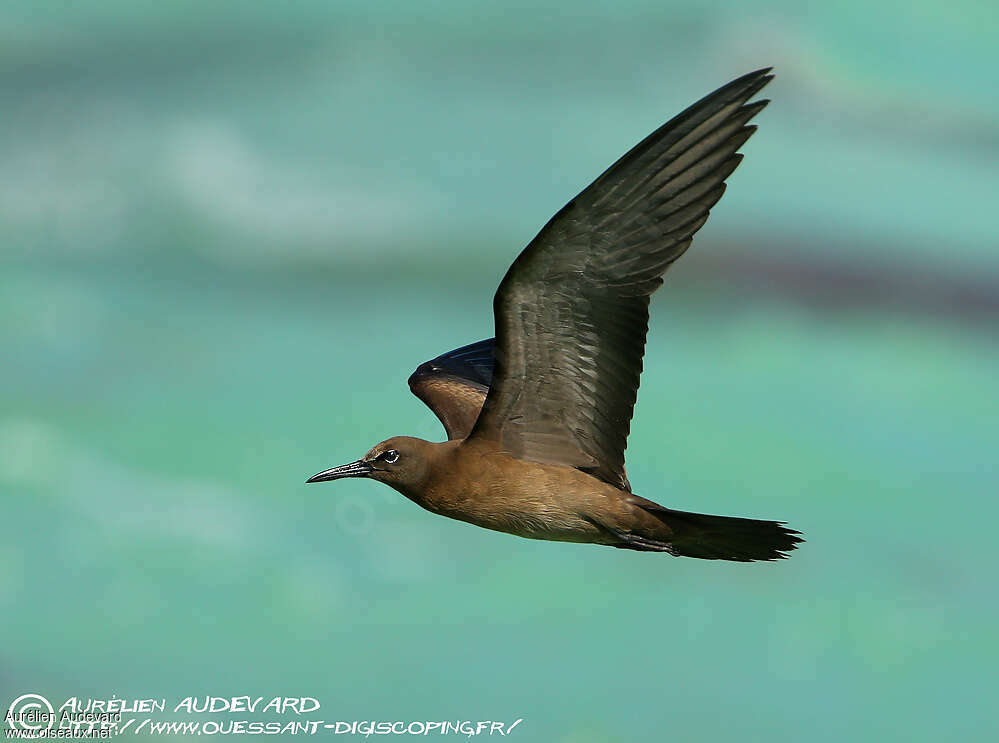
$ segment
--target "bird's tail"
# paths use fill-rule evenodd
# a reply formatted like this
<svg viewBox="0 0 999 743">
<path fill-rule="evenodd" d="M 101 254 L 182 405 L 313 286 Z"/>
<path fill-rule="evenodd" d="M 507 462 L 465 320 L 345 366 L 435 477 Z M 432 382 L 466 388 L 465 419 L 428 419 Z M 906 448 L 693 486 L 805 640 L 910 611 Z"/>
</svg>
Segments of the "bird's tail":
<svg viewBox="0 0 999 743">
<path fill-rule="evenodd" d="M 701 514 L 673 510 L 648 501 L 641 506 L 665 524 L 671 532 L 668 551 L 676 555 L 708 559 L 739 561 L 773 560 L 786 558 L 788 553 L 804 540 L 799 536 L 800 532 L 787 528 L 780 522 Z M 642 550 L 641 546 L 621 545 Z M 644 549 L 657 549 L 650 546 Z"/>
</svg>

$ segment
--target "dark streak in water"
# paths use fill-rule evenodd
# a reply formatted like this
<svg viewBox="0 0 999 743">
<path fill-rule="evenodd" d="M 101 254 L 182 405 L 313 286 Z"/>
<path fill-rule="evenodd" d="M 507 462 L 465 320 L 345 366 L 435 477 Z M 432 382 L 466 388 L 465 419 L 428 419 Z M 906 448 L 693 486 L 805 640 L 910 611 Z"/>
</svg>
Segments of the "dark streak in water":
<svg viewBox="0 0 999 743">
<path fill-rule="evenodd" d="M 704 280 L 723 280 L 750 294 L 788 298 L 808 306 L 847 309 L 897 309 L 917 314 L 941 316 L 966 321 L 977 321 L 999 317 L 999 275 L 986 273 L 977 276 L 901 266 L 897 263 L 878 265 L 822 258 L 823 251 L 812 250 L 809 256 L 774 255 L 772 251 L 752 250 L 741 245 L 724 251 L 704 251 L 687 265 L 694 277 Z"/>
</svg>

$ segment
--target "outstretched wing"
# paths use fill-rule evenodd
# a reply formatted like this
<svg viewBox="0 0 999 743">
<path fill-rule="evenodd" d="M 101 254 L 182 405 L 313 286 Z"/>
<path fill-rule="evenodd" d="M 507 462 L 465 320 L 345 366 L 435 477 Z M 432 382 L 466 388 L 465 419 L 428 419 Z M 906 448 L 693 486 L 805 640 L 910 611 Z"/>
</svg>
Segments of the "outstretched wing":
<svg viewBox="0 0 999 743">
<path fill-rule="evenodd" d="M 408 379 L 411 391 L 431 409 L 444 425 L 449 440 L 466 438 L 471 431 L 483 405 L 493 376 L 493 357 L 494 339 L 490 338 L 451 351 L 420 365 Z"/>
<path fill-rule="evenodd" d="M 495 370 L 485 403 L 471 435 L 495 441 L 517 458 L 578 468 L 622 489 L 628 489 L 624 471 L 624 453 L 639 382 L 647 330 L 649 297 L 662 283 L 662 275 L 685 250 L 724 191 L 726 179 L 741 161 L 737 150 L 756 129 L 746 123 L 769 102 L 746 103 L 772 78 L 767 68 L 741 77 L 699 101 L 643 140 L 556 214 L 517 258 L 502 281 L 493 301 L 496 326 Z"/>
</svg>

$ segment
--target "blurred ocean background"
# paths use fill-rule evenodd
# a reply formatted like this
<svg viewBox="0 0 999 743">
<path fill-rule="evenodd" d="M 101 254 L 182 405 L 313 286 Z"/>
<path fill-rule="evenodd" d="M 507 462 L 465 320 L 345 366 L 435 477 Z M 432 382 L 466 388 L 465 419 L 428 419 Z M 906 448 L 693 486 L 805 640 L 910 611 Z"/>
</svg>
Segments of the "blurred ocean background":
<svg viewBox="0 0 999 743">
<path fill-rule="evenodd" d="M 592 2 L 519 4 L 326 2 L 267 3 L 4 0 L 0 19 L 0 702 L 34 691 L 58 704 L 68 697 L 315 696 L 325 720 L 523 720 L 510 739 L 564 743 L 636 741 L 992 741 L 999 735 L 994 684 L 999 652 L 997 565 L 999 410 L 999 10 L 994 2 Z M 774 64 L 769 105 L 722 202 L 653 302 L 652 327 L 627 465 L 636 492 L 681 509 L 786 520 L 809 540 L 788 562 L 728 565 L 595 547 L 526 541 L 429 515 L 383 486 L 361 480 L 305 487 L 312 473 L 354 459 L 393 433 L 442 439 L 442 429 L 404 384 L 420 361 L 492 334 L 491 295 L 508 264 L 551 215 L 628 148 L 688 104 L 742 73 Z"/>
</svg>

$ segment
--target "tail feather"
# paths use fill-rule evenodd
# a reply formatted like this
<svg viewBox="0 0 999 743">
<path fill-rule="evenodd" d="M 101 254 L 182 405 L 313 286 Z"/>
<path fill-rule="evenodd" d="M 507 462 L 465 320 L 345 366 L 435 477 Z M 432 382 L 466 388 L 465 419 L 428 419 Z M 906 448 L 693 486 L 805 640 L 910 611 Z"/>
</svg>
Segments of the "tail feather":
<svg viewBox="0 0 999 743">
<path fill-rule="evenodd" d="M 642 507 L 665 523 L 673 533 L 669 541 L 670 552 L 677 555 L 706 559 L 715 559 L 737 561 L 765 561 L 783 559 L 803 541 L 799 532 L 785 527 L 781 522 L 702 514 L 673 510 L 651 503 Z"/>
</svg>

